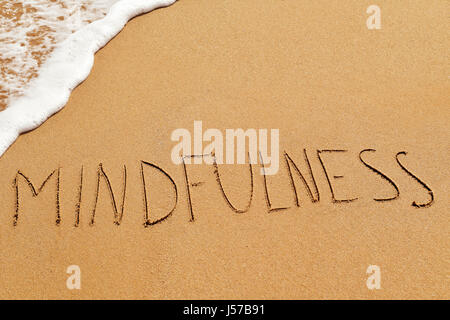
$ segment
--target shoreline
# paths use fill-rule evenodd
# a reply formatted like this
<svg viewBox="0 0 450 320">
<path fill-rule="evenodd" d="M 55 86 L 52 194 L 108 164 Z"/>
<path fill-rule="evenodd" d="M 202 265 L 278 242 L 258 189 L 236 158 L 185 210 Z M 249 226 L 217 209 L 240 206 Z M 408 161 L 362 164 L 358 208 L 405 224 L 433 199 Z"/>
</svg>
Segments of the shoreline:
<svg viewBox="0 0 450 320">
<path fill-rule="evenodd" d="M 87 78 L 93 66 L 95 53 L 104 46 L 119 33 L 130 19 L 158 8 L 169 6 L 177 0 L 123 0 L 114 4 L 106 16 L 84 27 L 70 36 L 57 47 L 39 70 L 39 75 L 30 82 L 24 94 L 10 103 L 5 110 L 0 111 L 0 157 L 17 138 L 20 134 L 37 128 L 46 120 L 65 106 L 69 99 L 71 92 L 75 88 Z"/>
</svg>

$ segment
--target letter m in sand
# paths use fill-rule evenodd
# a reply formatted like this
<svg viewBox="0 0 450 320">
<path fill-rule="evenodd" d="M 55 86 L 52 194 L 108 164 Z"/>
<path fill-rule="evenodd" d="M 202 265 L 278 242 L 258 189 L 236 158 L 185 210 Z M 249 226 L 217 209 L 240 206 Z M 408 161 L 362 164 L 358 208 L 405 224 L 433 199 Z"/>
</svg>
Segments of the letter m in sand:
<svg viewBox="0 0 450 320">
<path fill-rule="evenodd" d="M 16 175 L 13 182 L 13 186 L 15 190 L 15 211 L 13 219 L 13 225 L 16 226 L 18 222 L 19 216 L 19 186 L 18 182 L 20 177 L 22 177 L 28 185 L 32 193 L 33 197 L 37 197 L 41 192 L 46 185 L 49 180 L 54 176 L 56 177 L 56 192 L 55 196 L 56 196 L 55 202 L 56 206 L 56 217 L 55 221 L 56 225 L 59 225 L 61 221 L 60 212 L 60 201 L 59 197 L 60 193 L 60 167 L 48 175 L 47 177 L 40 186 L 37 190 L 30 179 L 26 176 L 19 170 Z"/>
</svg>

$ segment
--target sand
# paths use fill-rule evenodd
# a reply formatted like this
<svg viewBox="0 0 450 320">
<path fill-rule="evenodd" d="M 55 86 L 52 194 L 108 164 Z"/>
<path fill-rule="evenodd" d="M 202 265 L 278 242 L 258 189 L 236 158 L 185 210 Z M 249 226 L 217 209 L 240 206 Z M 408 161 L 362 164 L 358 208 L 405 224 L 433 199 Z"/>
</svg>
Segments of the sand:
<svg viewBox="0 0 450 320">
<path fill-rule="evenodd" d="M 448 1 L 377 2 L 382 11 L 382 29 L 368 31 L 366 10 L 371 1 L 236 1 L 180 0 L 172 6 L 133 19 L 118 36 L 97 54 L 92 74 L 72 94 L 67 106 L 37 129 L 21 136 L 0 159 L 0 234 L 0 298 L 92 299 L 111 298 L 180 299 L 218 298 L 295 299 L 311 298 L 414 299 L 449 298 L 448 184 L 449 134 L 449 36 L 446 13 Z M 170 139 L 172 131 L 182 127 L 192 131 L 194 120 L 202 120 L 204 128 L 275 128 L 280 130 L 280 171 L 265 180 L 272 208 L 289 207 L 285 210 L 268 210 L 265 184 L 257 165 L 253 168 L 254 192 L 249 211 L 236 214 L 225 201 L 210 165 L 187 165 L 192 213 L 190 209 L 183 166 L 173 164 L 170 155 L 175 143 Z M 247 165 L 219 165 L 224 189 L 234 206 L 245 209 L 250 193 L 250 177 Z M 286 151 L 309 180 L 303 149 L 307 151 L 321 200 L 313 204 L 297 176 L 298 208 L 282 151 Z M 149 220 L 154 221 L 165 216 L 173 207 L 175 195 L 172 182 L 154 167 L 140 161 L 150 162 L 170 175 L 177 187 L 178 203 L 170 218 L 144 228 L 145 209 L 141 165 L 145 176 Z M 362 164 L 357 154 L 368 147 L 378 151 L 365 153 L 362 158 L 394 181 L 400 196 L 392 201 L 373 201 L 395 195 L 395 188 Z M 329 186 L 316 151 L 327 149 L 348 151 L 321 154 L 338 199 L 359 198 L 351 203 L 333 203 Z M 69 290 L 66 286 L 68 265 L 81 267 L 81 290 Z M 366 285 L 368 265 L 381 267 L 381 290 L 369 290 Z M 116 203 L 116 215 L 102 175 L 96 204 L 97 175 L 100 162 L 111 183 Z M 408 153 L 397 156 L 403 165 L 433 191 L 434 202 L 424 209 L 411 206 L 430 202 L 429 192 L 397 163 L 395 155 L 403 150 Z M 53 172 L 38 197 L 34 197 L 19 171 L 37 187 Z M 123 217 L 121 213 L 124 164 L 127 177 Z M 78 227 L 77 214 L 81 170 L 83 179 Z M 19 193 L 18 216 L 16 212 L 15 176 Z M 95 207 L 94 224 L 90 225 Z"/>
</svg>

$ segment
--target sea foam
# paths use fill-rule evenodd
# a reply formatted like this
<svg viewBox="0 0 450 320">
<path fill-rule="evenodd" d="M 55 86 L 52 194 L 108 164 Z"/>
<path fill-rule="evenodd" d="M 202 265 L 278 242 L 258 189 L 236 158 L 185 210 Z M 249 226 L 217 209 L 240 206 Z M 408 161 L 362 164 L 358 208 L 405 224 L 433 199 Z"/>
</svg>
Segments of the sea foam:
<svg viewBox="0 0 450 320">
<path fill-rule="evenodd" d="M 36 128 L 52 115 L 64 107 L 68 100 L 71 92 L 75 87 L 87 78 L 94 63 L 94 54 L 111 40 L 125 25 L 132 17 L 172 4 L 177 0 L 72 0 L 22 0 L 28 7 L 22 5 L 19 15 L 24 21 L 15 24 L 19 26 L 9 28 L 3 23 L 0 27 L 0 56 L 2 71 L 2 79 L 0 83 L 0 89 L 7 92 L 7 108 L 0 112 L 0 157 L 15 140 L 19 134 Z M 39 48 L 31 53 L 29 46 L 23 40 L 40 31 L 46 34 L 33 44 Z M 0 22 L 6 22 L 5 18 L 15 17 L 17 21 L 17 13 L 0 17 Z M 8 1 L 7 9 L 13 11 L 18 9 Z M 32 17 L 40 17 L 36 22 Z M 27 8 L 33 8 L 31 13 Z M 48 57 L 44 56 L 47 51 Z"/>
</svg>

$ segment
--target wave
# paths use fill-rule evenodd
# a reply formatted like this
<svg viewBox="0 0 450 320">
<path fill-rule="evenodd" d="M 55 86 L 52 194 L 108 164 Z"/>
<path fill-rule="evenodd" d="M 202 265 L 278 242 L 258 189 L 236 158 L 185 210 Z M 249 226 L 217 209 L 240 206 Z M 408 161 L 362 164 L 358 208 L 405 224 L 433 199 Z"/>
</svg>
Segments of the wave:
<svg viewBox="0 0 450 320">
<path fill-rule="evenodd" d="M 94 54 L 103 47 L 116 35 L 121 31 L 127 22 L 135 16 L 149 12 L 155 9 L 173 4 L 177 0 L 96 0 L 97 15 L 92 16 L 86 15 L 77 23 L 89 23 L 77 31 L 73 30 L 73 20 L 70 24 L 72 28 L 65 27 L 65 31 L 70 33 L 66 38 L 54 47 L 45 62 L 37 66 L 31 64 L 32 68 L 37 74 L 26 84 L 21 80 L 15 83 L 17 90 L 12 92 L 13 98 L 9 100 L 7 108 L 0 112 L 0 156 L 4 153 L 20 134 L 34 129 L 41 125 L 44 121 L 64 107 L 68 100 L 73 89 L 86 79 L 92 68 L 94 61 Z M 13 29 L 8 31 L 11 42 L 17 34 Z M 90 20 L 97 18 L 99 14 L 104 17 L 91 23 Z M 48 49 L 49 45 L 44 44 L 42 49 Z M 62 37 L 63 32 L 58 32 L 58 36 Z M 109 11 L 106 15 L 106 9 L 110 6 Z M 66 5 L 66 9 L 71 7 Z"/>
</svg>

